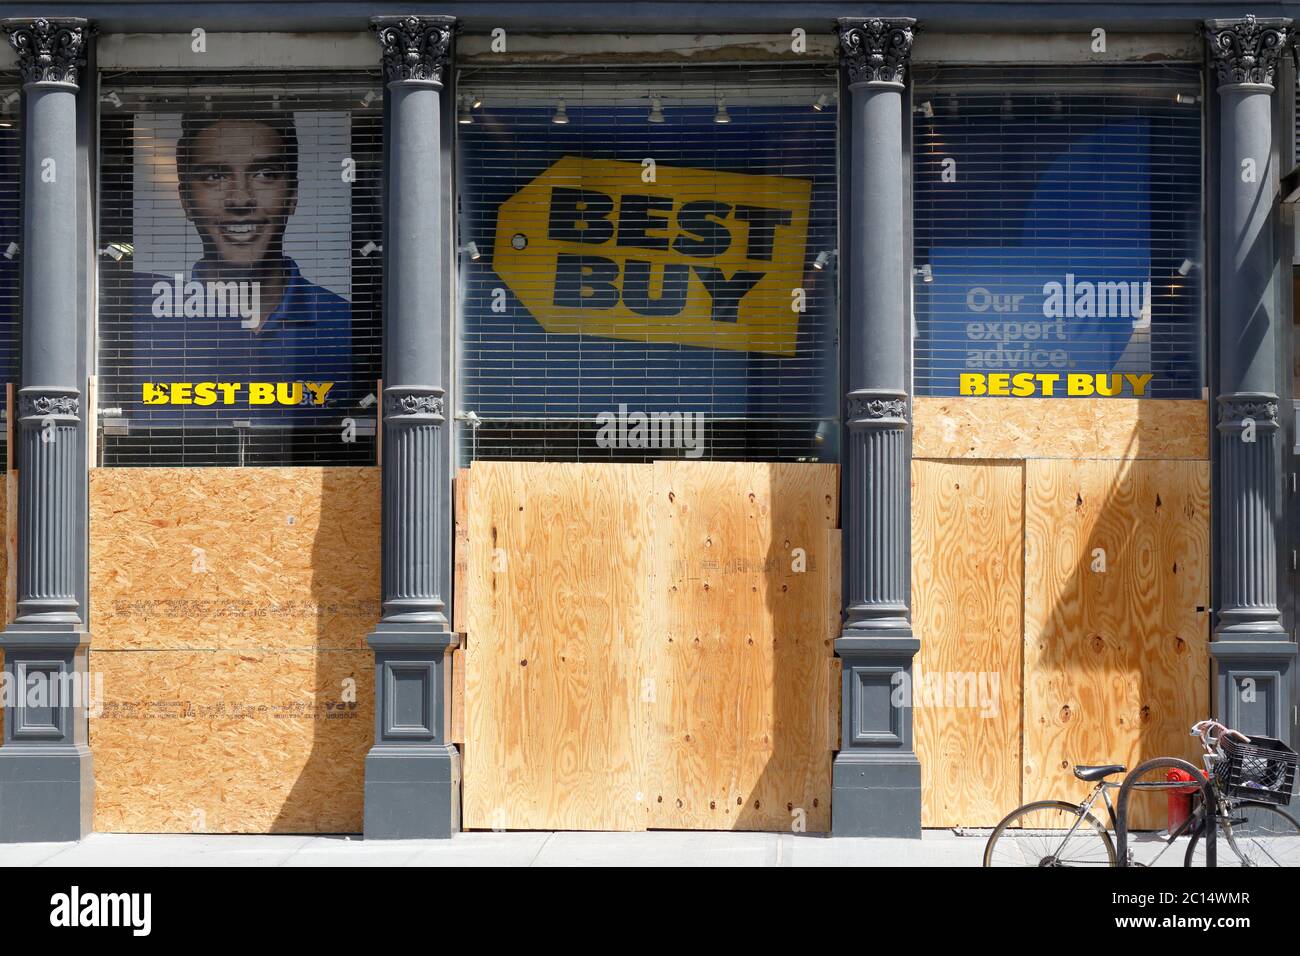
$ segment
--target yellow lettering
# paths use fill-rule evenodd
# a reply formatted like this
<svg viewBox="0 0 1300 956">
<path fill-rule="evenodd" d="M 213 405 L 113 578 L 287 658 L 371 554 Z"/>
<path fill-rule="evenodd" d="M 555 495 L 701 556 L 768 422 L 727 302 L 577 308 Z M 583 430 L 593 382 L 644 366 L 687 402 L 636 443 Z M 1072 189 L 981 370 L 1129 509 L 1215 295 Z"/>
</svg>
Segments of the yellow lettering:
<svg viewBox="0 0 1300 956">
<path fill-rule="evenodd" d="M 142 399 L 145 404 L 167 404 L 168 400 L 168 392 L 165 386 L 147 382 L 142 384 Z"/>
<path fill-rule="evenodd" d="M 307 382 L 305 387 L 311 392 L 313 405 L 325 405 L 326 398 L 335 383 L 329 382 L 319 383 Z"/>
<path fill-rule="evenodd" d="M 1092 395 L 1094 391 L 1093 382 L 1093 376 L 1089 374 L 1075 373 L 1070 373 L 1067 378 L 1067 387 L 1068 395 L 1073 396 L 1087 396 Z"/>
<path fill-rule="evenodd" d="M 182 405 L 192 404 L 191 390 L 193 384 L 185 382 L 175 382 L 171 384 L 171 404 Z"/>
<path fill-rule="evenodd" d="M 275 384 L 270 382 L 250 382 L 248 386 L 249 405 L 266 405 L 273 404 L 275 400 Z"/>
<path fill-rule="evenodd" d="M 1010 373 L 992 373 L 987 376 L 988 390 L 988 395 L 993 396 L 1006 396 L 1010 394 Z"/>
<path fill-rule="evenodd" d="M 303 387 L 301 382 L 288 383 L 276 383 L 276 399 L 278 404 L 291 406 L 301 404 L 303 397 Z"/>
<path fill-rule="evenodd" d="M 1153 377 L 1152 372 L 1140 375 L 1128 374 L 1124 376 L 1130 384 L 1134 396 L 1140 397 L 1144 395 L 1147 387 Z"/>
<path fill-rule="evenodd" d="M 214 404 L 216 400 L 216 392 L 215 383 L 209 382 L 201 382 L 194 385 L 194 405 L 207 406 Z"/>
</svg>

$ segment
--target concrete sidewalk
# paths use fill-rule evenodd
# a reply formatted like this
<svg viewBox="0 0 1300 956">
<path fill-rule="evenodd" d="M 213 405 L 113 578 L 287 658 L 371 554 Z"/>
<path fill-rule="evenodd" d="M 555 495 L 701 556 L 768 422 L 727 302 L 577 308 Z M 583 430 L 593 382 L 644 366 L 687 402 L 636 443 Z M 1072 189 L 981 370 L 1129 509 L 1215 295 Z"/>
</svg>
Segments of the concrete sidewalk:
<svg viewBox="0 0 1300 956">
<path fill-rule="evenodd" d="M 881 839 L 832 839 L 824 836 L 762 833 L 679 832 L 601 833 L 561 832 L 463 833 L 448 841 L 364 841 L 358 836 L 205 835 L 201 834 L 147 835 L 95 834 L 78 844 L 35 844 L 0 846 L 0 865 L 5 866 L 483 866 L 979 866 L 987 833 L 961 837 L 949 831 L 927 831 L 921 840 Z"/>
</svg>

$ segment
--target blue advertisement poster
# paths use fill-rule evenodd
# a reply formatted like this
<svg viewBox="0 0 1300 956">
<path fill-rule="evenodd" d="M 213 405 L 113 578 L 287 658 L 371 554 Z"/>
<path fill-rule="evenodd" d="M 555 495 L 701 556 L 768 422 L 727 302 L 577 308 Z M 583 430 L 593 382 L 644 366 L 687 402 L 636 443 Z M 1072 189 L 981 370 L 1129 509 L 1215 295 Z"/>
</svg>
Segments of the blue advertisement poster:
<svg viewBox="0 0 1300 956">
<path fill-rule="evenodd" d="M 491 95 L 459 131 L 461 243 L 473 243 L 474 256 L 462 256 L 461 401 L 488 419 L 591 419 L 621 405 L 639 409 L 670 409 L 726 418 L 835 417 L 835 272 L 823 267 L 836 243 L 836 116 L 810 108 L 811 96 L 796 105 L 728 102 L 726 124 L 712 105 L 669 105 L 657 122 L 648 122 L 645 106 L 600 105 L 598 96 L 565 106 L 564 123 L 554 122 L 556 106 L 515 105 Z"/>
<path fill-rule="evenodd" d="M 1173 95 L 1144 106 L 1080 96 L 1057 98 L 1056 111 L 1032 128 L 1035 103 L 1029 97 L 993 102 L 954 94 L 933 99 L 933 117 L 918 117 L 916 340 L 916 392 L 925 395 L 1007 395 L 1135 397 L 1201 397 L 1201 329 L 1199 283 L 1199 169 L 1196 148 L 1183 154 L 1178 143 L 1199 141 L 1199 111 L 1177 108 Z"/>
</svg>

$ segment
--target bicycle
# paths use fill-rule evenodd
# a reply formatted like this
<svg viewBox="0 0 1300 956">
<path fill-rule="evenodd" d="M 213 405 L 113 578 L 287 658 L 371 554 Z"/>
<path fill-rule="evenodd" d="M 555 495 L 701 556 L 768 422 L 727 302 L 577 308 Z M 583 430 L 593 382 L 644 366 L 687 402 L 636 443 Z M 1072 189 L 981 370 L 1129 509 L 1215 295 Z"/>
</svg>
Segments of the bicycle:
<svg viewBox="0 0 1300 956">
<path fill-rule="evenodd" d="M 1205 752 L 1203 759 L 1216 806 L 1215 825 L 1217 866 L 1300 866 L 1300 823 L 1280 805 L 1288 804 L 1294 784 L 1297 755 L 1288 746 L 1271 738 L 1257 737 L 1252 739 L 1213 720 L 1203 720 L 1192 726 L 1191 735 L 1199 737 Z M 1096 786 L 1080 804 L 1049 800 L 1028 803 L 1011 812 L 996 825 L 985 847 L 983 866 L 1119 866 L 1112 830 L 1118 832 L 1116 809 L 1109 794 L 1123 785 L 1107 778 L 1127 772 L 1123 765 L 1074 766 L 1075 777 Z M 1127 852 L 1129 865 L 1152 866 L 1182 837 L 1188 837 L 1183 866 L 1204 865 L 1205 806 L 1201 799 L 1176 827 L 1154 838 L 1165 843 L 1153 859 L 1140 864 Z M 1138 790 L 1201 789 L 1186 779 L 1134 783 Z M 1183 761 L 1167 758 L 1146 762 L 1135 771 L 1162 769 Z M 1107 809 L 1110 829 L 1092 812 L 1099 798 Z"/>
</svg>

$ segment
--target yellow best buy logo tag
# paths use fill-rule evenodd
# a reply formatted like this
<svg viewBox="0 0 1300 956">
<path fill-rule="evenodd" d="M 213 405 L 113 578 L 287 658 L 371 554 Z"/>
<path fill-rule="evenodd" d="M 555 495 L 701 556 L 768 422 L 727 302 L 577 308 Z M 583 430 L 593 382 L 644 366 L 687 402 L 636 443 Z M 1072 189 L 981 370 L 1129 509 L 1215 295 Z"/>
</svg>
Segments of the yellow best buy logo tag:
<svg viewBox="0 0 1300 956">
<path fill-rule="evenodd" d="M 794 309 L 795 291 L 803 285 L 811 188 L 810 180 L 658 166 L 652 183 L 643 181 L 643 164 L 565 156 L 499 207 L 493 268 L 547 332 L 588 334 L 645 342 L 670 343 L 790 355 L 795 351 L 798 314 Z"/>
</svg>

